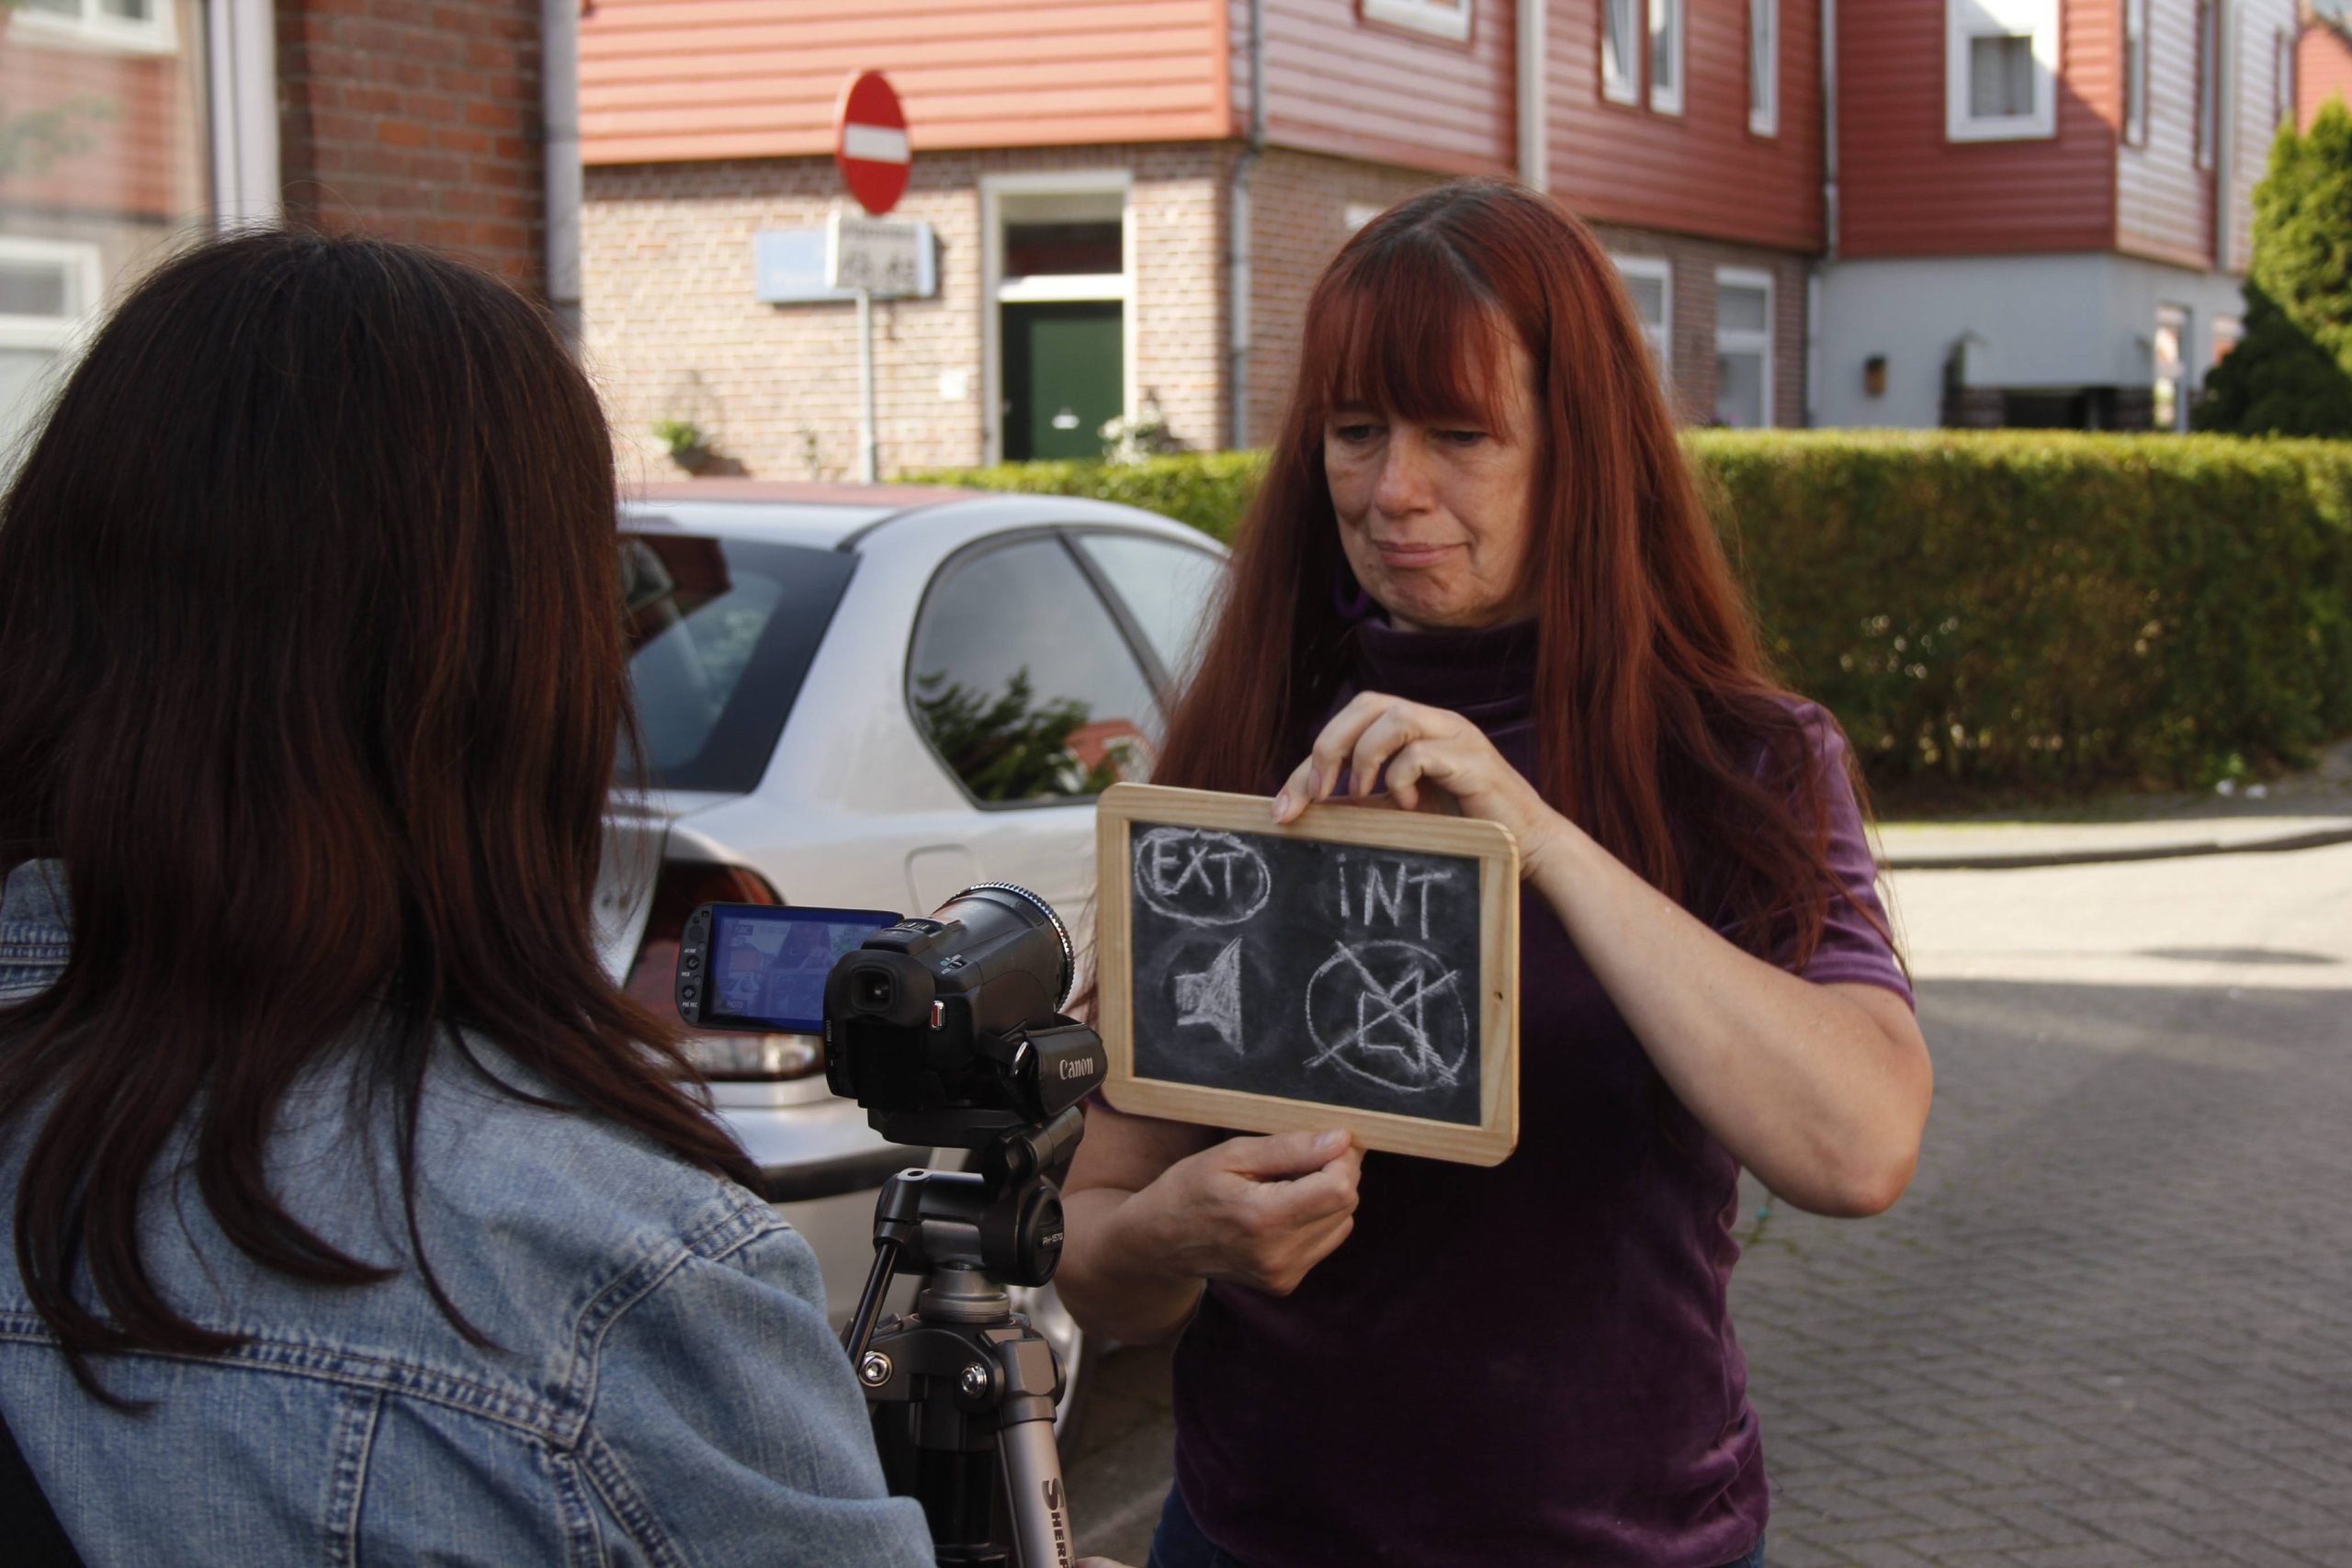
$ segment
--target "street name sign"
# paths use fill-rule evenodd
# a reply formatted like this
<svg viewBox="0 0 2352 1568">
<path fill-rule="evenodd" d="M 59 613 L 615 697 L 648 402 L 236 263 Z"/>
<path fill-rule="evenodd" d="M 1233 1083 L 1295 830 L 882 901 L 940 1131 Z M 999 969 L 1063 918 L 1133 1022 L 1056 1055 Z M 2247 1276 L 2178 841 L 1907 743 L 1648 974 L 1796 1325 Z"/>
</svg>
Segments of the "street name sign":
<svg viewBox="0 0 2352 1568">
<path fill-rule="evenodd" d="M 918 222 L 859 217 L 836 211 L 829 217 L 826 231 L 825 283 L 829 288 L 865 291 L 878 299 L 922 296 L 923 244 L 929 227 Z"/>
</svg>

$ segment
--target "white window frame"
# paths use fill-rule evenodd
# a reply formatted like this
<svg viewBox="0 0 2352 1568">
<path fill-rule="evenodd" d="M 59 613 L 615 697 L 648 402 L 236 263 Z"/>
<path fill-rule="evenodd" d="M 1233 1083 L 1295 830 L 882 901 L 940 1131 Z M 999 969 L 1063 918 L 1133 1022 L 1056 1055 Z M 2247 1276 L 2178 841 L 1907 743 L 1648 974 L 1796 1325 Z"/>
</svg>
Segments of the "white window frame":
<svg viewBox="0 0 2352 1568">
<path fill-rule="evenodd" d="M 1467 41 L 1471 36 L 1476 0 L 1464 0 L 1458 6 L 1448 4 L 1443 0 L 1361 0 L 1361 15 L 1363 20 L 1385 23 L 1455 41 Z"/>
<path fill-rule="evenodd" d="M 1759 353 L 1761 357 L 1762 423 L 1758 428 L 1777 427 L 1775 341 L 1777 301 L 1776 279 L 1769 270 L 1724 266 L 1715 271 L 1718 301 L 1715 330 L 1715 343 L 1718 357 L 1726 353 Z M 1726 329 L 1722 323 L 1720 295 L 1726 287 L 1760 289 L 1764 297 L 1764 327 L 1760 332 L 1745 329 Z"/>
<path fill-rule="evenodd" d="M 167 54 L 177 52 L 176 0 L 153 0 L 152 15 L 144 22 L 113 16 L 104 11 L 100 0 L 78 0 L 78 14 L 68 16 L 19 4 L 12 6 L 13 16 L 9 25 L 17 38 L 76 50 L 108 52 Z"/>
<path fill-rule="evenodd" d="M 103 281 L 99 246 L 89 242 L 0 235 L 0 264 L 53 267 L 64 277 L 65 310 L 58 315 L 0 314 L 0 347 L 69 352 L 82 333 L 96 320 L 103 304 Z"/>
<path fill-rule="evenodd" d="M 1122 417 L 1134 418 L 1138 406 L 1138 315 L 1135 280 L 1138 252 L 1132 169 L 1095 169 L 982 175 L 982 360 L 984 461 L 990 466 L 1003 461 L 1003 401 L 1001 307 L 1005 304 L 1115 300 L 1122 304 L 1124 376 Z M 1114 193 L 1121 201 L 1123 271 L 1117 274 L 1050 276 L 1011 279 L 1005 274 L 1006 199 L 1032 196 L 1108 196 Z"/>
<path fill-rule="evenodd" d="M 1644 0 L 1601 0 L 1598 52 L 1603 97 L 1609 101 L 1637 107 L 1641 101 L 1642 66 L 1646 33 Z M 1618 70 L 1611 72 L 1608 43 L 1608 17 L 1613 13 L 1623 20 L 1621 35 L 1629 51 L 1628 57 L 1617 62 Z"/>
<path fill-rule="evenodd" d="M 62 367 L 77 356 L 85 334 L 94 330 L 102 313 L 104 282 L 98 245 L 88 242 L 0 236 L 0 263 L 56 268 L 64 279 L 64 309 L 57 314 L 0 314 L 0 348 L 53 354 Z M 29 398 L 34 408 L 0 410 L 0 414 L 28 415 L 28 422 L 20 427 L 11 420 L 0 421 L 0 469 L 12 466 L 36 424 L 40 403 L 55 393 L 56 380 L 49 382 L 46 394 Z"/>
<path fill-rule="evenodd" d="M 1947 139 L 1951 142 L 2055 138 L 2061 35 L 2059 0 L 1947 0 Z M 2035 107 L 2030 114 L 1978 117 L 1971 111 L 1971 42 L 1982 37 L 2029 37 L 2034 63 Z"/>
<path fill-rule="evenodd" d="M 2245 341 L 2244 320 L 2241 315 L 2217 314 L 2209 322 L 2206 365 L 2209 371 L 2222 363 L 2228 354 Z"/>
<path fill-rule="evenodd" d="M 251 224 L 275 224 L 282 220 L 276 53 L 276 23 L 271 0 L 211 0 L 209 9 L 208 90 L 212 152 L 214 219 L 217 230 L 226 233 Z"/>
<path fill-rule="evenodd" d="M 1672 360 L 1674 305 L 1674 268 L 1670 260 L 1661 256 L 1611 254 L 1611 259 L 1623 277 L 1652 278 L 1661 286 L 1661 320 L 1654 330 L 1645 321 L 1642 323 L 1643 335 L 1651 352 L 1660 387 L 1671 396 L 1674 386 Z"/>
<path fill-rule="evenodd" d="M 2152 391 L 2167 378 L 2165 374 L 2166 367 L 2156 352 L 2157 341 L 2168 323 L 2175 327 L 2177 355 L 2172 365 L 2173 406 L 2166 423 L 2154 428 L 2177 433 L 2188 430 L 2188 406 L 2194 387 L 2189 367 L 2194 363 L 2193 342 L 2196 315 L 2190 307 L 2166 301 L 2157 305 L 2154 333 L 2151 335 Z"/>
<path fill-rule="evenodd" d="M 2125 94 L 2123 135 L 2126 144 L 2144 148 L 2149 137 L 2150 52 L 2148 28 L 2148 0 L 2123 0 Z M 2132 93 L 2137 86 L 2136 102 Z"/>
<path fill-rule="evenodd" d="M 2221 130 L 2221 101 L 2222 7 L 2219 0 L 2199 0 L 2197 10 L 2197 86 L 2195 138 L 2195 163 L 2199 171 L 2211 171 L 2216 165 Z"/>
<path fill-rule="evenodd" d="M 1683 113 L 1688 66 L 1685 33 L 1685 0 L 1647 0 L 1648 106 L 1655 113 L 1677 115 Z M 1673 66 L 1668 82 L 1661 84 L 1657 64 L 1662 54 L 1670 59 Z"/>
<path fill-rule="evenodd" d="M 2274 109 L 2274 130 L 2292 123 L 2297 118 L 2295 88 L 2296 70 L 2296 34 L 2292 29 L 2279 28 L 2274 34 L 2273 78 Z"/>
<path fill-rule="evenodd" d="M 1762 137 L 1778 135 L 1778 92 L 1781 65 L 1780 0 L 1748 0 L 1749 96 L 1748 130 Z"/>
</svg>

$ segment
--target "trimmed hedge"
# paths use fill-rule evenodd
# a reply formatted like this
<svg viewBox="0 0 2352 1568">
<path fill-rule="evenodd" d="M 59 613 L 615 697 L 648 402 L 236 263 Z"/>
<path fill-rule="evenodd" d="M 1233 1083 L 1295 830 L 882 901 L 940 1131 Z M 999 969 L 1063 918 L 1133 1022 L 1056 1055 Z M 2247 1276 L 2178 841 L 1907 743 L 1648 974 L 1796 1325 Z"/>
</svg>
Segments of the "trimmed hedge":
<svg viewBox="0 0 2352 1568">
<path fill-rule="evenodd" d="M 899 476 L 904 481 L 1044 494 L 1085 496 L 1133 505 L 1192 525 L 1228 545 L 1264 469 L 1264 454 L 1254 452 L 1182 454 L 1127 464 L 1057 460 L 1003 464 L 990 468 L 931 470 Z"/>
<path fill-rule="evenodd" d="M 2352 443 L 2049 434 L 1838 432 L 1693 433 L 1688 439 L 1783 679 L 1838 714 L 1876 784 L 2074 791 L 2114 784 L 2190 784 L 2307 759 L 2316 746 L 2352 728 Z M 1228 539 L 1261 468 L 1251 455 L 1170 457 L 1130 468 L 1046 463 L 919 476 L 969 486 L 1096 495 L 1149 507 Z"/>
</svg>

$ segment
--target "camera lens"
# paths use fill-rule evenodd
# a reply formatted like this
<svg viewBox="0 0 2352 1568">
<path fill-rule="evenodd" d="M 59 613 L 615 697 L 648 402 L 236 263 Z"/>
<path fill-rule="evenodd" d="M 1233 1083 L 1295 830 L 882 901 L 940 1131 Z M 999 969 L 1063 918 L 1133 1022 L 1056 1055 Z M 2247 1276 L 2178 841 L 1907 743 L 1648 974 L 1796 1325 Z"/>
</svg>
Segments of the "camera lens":
<svg viewBox="0 0 2352 1568">
<path fill-rule="evenodd" d="M 892 976 L 887 970 L 876 968 L 858 971 L 853 977 L 853 999 L 855 1006 L 864 1010 L 883 1011 L 891 1006 L 896 992 Z"/>
</svg>

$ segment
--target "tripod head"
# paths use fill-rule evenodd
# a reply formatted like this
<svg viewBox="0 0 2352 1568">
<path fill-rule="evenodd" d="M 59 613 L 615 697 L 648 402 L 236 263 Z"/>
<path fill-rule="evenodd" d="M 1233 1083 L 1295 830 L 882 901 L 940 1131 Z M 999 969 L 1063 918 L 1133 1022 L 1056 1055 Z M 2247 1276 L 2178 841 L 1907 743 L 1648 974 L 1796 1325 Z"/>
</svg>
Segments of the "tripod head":
<svg viewBox="0 0 2352 1568">
<path fill-rule="evenodd" d="M 1021 1125 L 1000 1133 L 981 1150 L 978 1171 L 948 1172 L 912 1168 L 888 1179 L 877 1201 L 874 1231 L 876 1258 L 843 1340 L 854 1364 L 862 1361 L 890 1280 L 899 1271 L 932 1275 L 949 1269 L 973 1272 L 998 1285 L 1044 1286 L 1057 1270 L 1063 1240 L 1062 1209 L 1053 1172 L 1067 1162 L 1083 1134 L 1083 1113 L 1073 1106 L 1042 1126 Z"/>
</svg>

